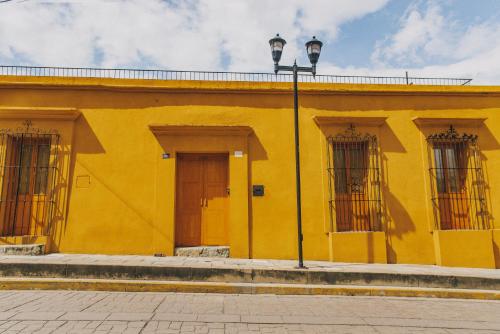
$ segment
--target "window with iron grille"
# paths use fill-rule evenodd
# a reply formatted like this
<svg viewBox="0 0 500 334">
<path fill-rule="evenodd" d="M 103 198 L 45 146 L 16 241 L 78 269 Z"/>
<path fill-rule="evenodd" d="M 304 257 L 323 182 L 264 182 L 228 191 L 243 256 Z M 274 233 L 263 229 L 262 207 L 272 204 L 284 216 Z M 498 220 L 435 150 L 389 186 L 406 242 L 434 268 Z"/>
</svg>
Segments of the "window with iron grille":
<svg viewBox="0 0 500 334">
<path fill-rule="evenodd" d="M 459 135 L 451 125 L 446 132 L 432 134 L 427 137 L 431 159 L 430 171 L 432 191 L 432 200 L 435 213 L 436 227 L 441 230 L 472 229 L 485 229 L 489 228 L 484 182 L 481 157 L 477 143 L 477 136 L 469 134 Z"/>
<path fill-rule="evenodd" d="M 329 190 L 329 205 L 332 230 L 335 225 L 337 232 L 360 231 L 379 231 L 381 226 L 381 204 L 378 145 L 376 136 L 368 134 L 362 135 L 356 131 L 355 127 L 351 125 L 344 133 L 333 136 L 327 138 L 327 150 Z"/>
<path fill-rule="evenodd" d="M 0 131 L 0 177 L 1 187 L 0 210 L 0 236 L 47 235 L 54 213 L 55 197 L 54 193 L 58 156 L 59 134 L 47 132 L 32 128 L 29 121 L 26 127 L 13 131 L 9 129 Z"/>
</svg>

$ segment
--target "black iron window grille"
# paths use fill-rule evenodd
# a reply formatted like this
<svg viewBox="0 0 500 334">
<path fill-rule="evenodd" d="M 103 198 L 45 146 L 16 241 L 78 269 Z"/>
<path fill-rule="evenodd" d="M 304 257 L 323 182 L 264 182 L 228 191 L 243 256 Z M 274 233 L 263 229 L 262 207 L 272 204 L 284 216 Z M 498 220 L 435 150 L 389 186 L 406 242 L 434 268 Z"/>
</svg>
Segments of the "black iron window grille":
<svg viewBox="0 0 500 334">
<path fill-rule="evenodd" d="M 0 207 L 0 236 L 39 236 L 48 235 L 55 209 L 55 197 L 54 193 L 59 155 L 59 135 L 53 130 L 46 131 L 32 128 L 30 121 L 26 121 L 24 128 L 0 130 L 0 184 L 1 188 Z"/>
<path fill-rule="evenodd" d="M 379 155 L 377 139 L 374 135 L 358 133 L 352 124 L 344 133 L 333 136 L 327 138 L 327 166 L 329 186 L 329 204 L 331 229 L 338 232 L 357 231 L 379 231 L 381 227 L 381 201 Z"/>
<path fill-rule="evenodd" d="M 432 198 L 436 228 L 441 230 L 474 229 L 488 229 L 490 225 L 485 193 L 485 184 L 482 166 L 482 161 L 477 142 L 477 135 L 465 134 L 459 135 L 452 125 L 447 131 L 427 136 L 431 165 L 429 169 L 431 180 Z"/>
</svg>

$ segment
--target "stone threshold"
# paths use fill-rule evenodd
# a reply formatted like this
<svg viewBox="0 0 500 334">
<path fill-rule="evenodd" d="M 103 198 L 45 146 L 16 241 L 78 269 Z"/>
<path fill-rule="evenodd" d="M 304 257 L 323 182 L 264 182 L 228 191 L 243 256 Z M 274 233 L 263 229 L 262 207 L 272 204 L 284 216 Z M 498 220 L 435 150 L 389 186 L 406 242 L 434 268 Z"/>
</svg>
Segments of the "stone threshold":
<svg viewBox="0 0 500 334">
<path fill-rule="evenodd" d="M 174 252 L 175 256 L 194 257 L 212 257 L 229 258 L 230 252 L 230 248 L 227 246 L 199 246 L 195 247 L 177 247 Z"/>
<path fill-rule="evenodd" d="M 45 244 L 14 244 L 12 245 L 0 245 L 0 255 L 27 255 L 36 256 L 44 254 Z"/>
</svg>

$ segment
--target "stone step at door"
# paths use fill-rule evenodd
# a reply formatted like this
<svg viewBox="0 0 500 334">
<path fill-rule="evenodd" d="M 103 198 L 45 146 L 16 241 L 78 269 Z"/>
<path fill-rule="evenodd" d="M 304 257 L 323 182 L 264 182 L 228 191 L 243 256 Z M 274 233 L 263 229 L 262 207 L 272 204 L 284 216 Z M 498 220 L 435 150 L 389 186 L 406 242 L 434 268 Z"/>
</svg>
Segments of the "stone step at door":
<svg viewBox="0 0 500 334">
<path fill-rule="evenodd" d="M 198 257 L 216 257 L 229 258 L 230 250 L 228 246 L 199 246 L 197 247 L 179 247 L 175 248 L 175 253 L 174 251 L 175 256 Z"/>
</svg>

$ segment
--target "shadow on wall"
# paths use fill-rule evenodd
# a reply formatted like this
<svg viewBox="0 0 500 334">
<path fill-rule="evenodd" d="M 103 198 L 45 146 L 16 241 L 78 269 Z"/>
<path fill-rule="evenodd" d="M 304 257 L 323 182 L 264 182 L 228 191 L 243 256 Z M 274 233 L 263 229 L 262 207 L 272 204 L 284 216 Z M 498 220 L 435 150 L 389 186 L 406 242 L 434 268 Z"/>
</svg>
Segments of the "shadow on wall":
<svg viewBox="0 0 500 334">
<path fill-rule="evenodd" d="M 384 201 L 384 205 L 382 209 L 384 220 L 386 225 L 387 249 L 387 259 L 388 263 L 397 263 L 397 255 L 392 244 L 392 238 L 402 239 L 404 234 L 416 231 L 415 224 L 406 209 L 395 195 L 391 191 L 389 185 L 390 174 L 387 163 L 387 159 L 383 154 L 382 159 L 381 177 L 382 181 L 382 194 Z"/>
<path fill-rule="evenodd" d="M 486 125 L 484 125 L 478 130 L 478 135 L 479 149 L 481 153 L 482 167 L 484 178 L 484 185 L 485 193 L 489 215 L 489 227 L 494 229 L 495 225 L 495 218 L 492 214 L 493 210 L 493 203 L 491 197 L 491 188 L 489 184 L 489 177 L 488 160 L 487 156 L 482 152 L 487 151 L 494 151 L 500 149 L 500 144 L 496 138 Z M 498 258 L 500 259 L 500 253 Z M 497 252 L 498 254 L 498 247 Z"/>
<path fill-rule="evenodd" d="M 69 206 L 71 202 L 71 195 L 76 182 L 75 178 L 79 176 L 74 174 L 78 154 L 79 155 L 105 154 L 106 152 L 90 125 L 82 114 L 75 124 L 73 140 L 73 148 L 71 154 L 71 160 L 68 173 L 69 177 L 68 188 L 67 207 L 64 211 L 67 218 L 69 213 Z M 84 162 L 81 158 L 78 163 L 92 179 L 98 185 L 109 194 L 111 198 L 121 204 L 123 208 L 130 211 L 137 219 L 142 224 L 147 224 L 153 229 L 152 233 L 165 234 L 165 231 L 159 229 L 152 220 L 152 218 L 145 215 L 144 211 L 138 208 L 131 199 L 127 197 L 123 191 L 117 190 L 117 186 L 106 179 L 106 175 L 103 174 L 93 166 Z M 54 233 L 60 241 L 62 233 L 64 233 L 69 223 L 68 219 L 61 225 L 61 230 Z M 130 224 L 130 220 L 126 222 L 119 222 L 122 224 Z M 103 231 L 95 231 L 98 233 Z M 106 203 L 99 203 L 103 205 Z"/>
<path fill-rule="evenodd" d="M 499 150 L 500 148 L 500 144 L 497 140 L 493 133 L 491 132 L 486 124 L 484 124 L 484 125 L 480 127 L 478 133 L 479 149 L 482 151 L 490 151 Z"/>
<path fill-rule="evenodd" d="M 415 224 L 408 213 L 406 209 L 395 195 L 391 191 L 389 186 L 390 174 L 388 159 L 385 153 L 406 153 L 407 151 L 389 126 L 385 123 L 380 130 L 380 136 L 385 139 L 380 141 L 381 167 L 381 176 L 382 184 L 381 188 L 382 198 L 382 216 L 386 226 L 387 250 L 387 259 L 388 263 L 397 263 L 397 256 L 392 244 L 392 238 L 395 237 L 401 239 L 404 234 L 415 231 Z"/>
<path fill-rule="evenodd" d="M 483 171 L 484 183 L 484 189 L 486 200 L 486 204 L 488 212 L 488 224 L 489 228 L 494 228 L 495 226 L 495 218 L 492 213 L 493 211 L 491 195 L 491 188 L 488 181 L 489 179 L 489 173 L 487 161 L 489 159 L 482 153 L 480 154 L 481 158 L 481 166 Z"/>
<path fill-rule="evenodd" d="M 388 140 L 381 143 L 382 159 L 382 177 L 383 183 L 382 188 L 385 201 L 384 214 L 387 223 L 388 241 L 387 247 L 388 263 L 397 263 L 397 255 L 391 243 L 391 237 L 402 238 L 404 234 L 415 231 L 415 225 L 405 208 L 393 193 L 392 194 L 389 187 L 390 173 L 388 169 L 387 158 L 382 152 L 405 152 L 397 141 L 392 140 Z M 493 134 L 489 130 L 486 126 L 482 126 L 477 133 L 479 137 L 480 152 L 500 149 L 500 145 Z M 487 200 L 488 211 L 492 213 L 491 206 L 492 204 L 488 179 L 487 157 L 481 152 L 485 189 L 485 193 Z M 432 133 L 446 130 L 446 127 L 441 127 L 439 131 L 438 128 L 418 127 L 425 137 Z M 490 226 L 493 226 L 494 217 L 490 213 L 489 220 Z M 428 150 L 426 158 L 432 160 L 432 156 Z M 425 170 L 426 177 L 430 177 L 428 170 Z M 435 211 L 433 209 L 433 218 L 437 219 Z M 391 135 L 384 132 L 386 136 Z M 423 200 L 430 200 L 428 198 Z"/>
<path fill-rule="evenodd" d="M 153 108 L 164 107 L 187 107 L 185 111 L 189 112 L 191 106 L 220 106 L 224 107 L 267 108 L 277 109 L 284 108 L 293 108 L 293 100 L 290 95 L 282 94 L 249 93 L 233 94 L 227 91 L 198 93 L 194 92 L 184 93 L 176 91 L 135 91 L 126 89 L 121 91 L 107 90 L 95 89 L 97 90 L 82 90 L 77 92 L 79 98 L 77 104 L 71 104 L 70 107 L 75 107 L 81 109 L 120 109 L 124 110 L 131 109 Z M 55 91 L 44 91 L 38 95 L 34 95 L 30 101 L 35 104 L 42 106 L 64 106 L 68 103 L 61 99 L 60 92 Z"/>
<path fill-rule="evenodd" d="M 96 136 L 83 114 L 75 121 L 73 135 L 73 139 L 72 143 L 66 142 L 61 143 L 59 153 L 61 158 L 58 160 L 54 192 L 54 197 L 55 209 L 48 234 L 51 239 L 51 251 L 55 252 L 59 251 L 58 245 L 59 245 L 63 234 L 65 233 L 68 222 L 68 215 L 70 207 L 73 186 L 74 172 L 77 154 L 100 154 L 106 152 Z"/>
<path fill-rule="evenodd" d="M 446 110 L 455 109 L 459 110 L 466 109 L 483 109 L 498 108 L 500 105 L 500 99 L 496 98 L 483 98 L 463 96 L 443 95 L 438 96 L 432 95 L 423 95 L 424 93 L 419 93 L 422 95 L 414 95 L 408 94 L 404 95 L 388 94 L 380 93 L 382 94 L 373 93 L 369 94 L 361 92 L 360 93 L 352 92 L 354 93 L 316 95 L 302 94 L 299 98 L 299 102 L 302 107 L 314 108 L 320 110 L 330 110 L 351 112 L 352 111 L 364 111 L 371 112 L 375 110 L 395 111 L 408 110 Z"/>
<path fill-rule="evenodd" d="M 248 194 L 249 192 L 248 201 L 248 209 L 249 217 L 248 221 L 249 249 L 249 257 L 253 258 L 253 227 L 253 196 L 252 191 L 253 182 L 252 171 L 253 161 L 268 160 L 268 156 L 266 151 L 255 132 L 249 138 L 248 147 L 249 145 L 248 174 Z"/>
<path fill-rule="evenodd" d="M 242 94 L 228 94 L 227 91 L 182 94 L 178 92 L 160 91 L 150 91 L 134 92 L 130 90 L 85 90 L 78 91 L 78 105 L 73 107 L 89 109 L 93 108 L 132 109 L 168 106 L 191 106 L 195 105 L 212 106 L 221 106 L 257 108 L 293 108 L 292 87 L 290 83 L 290 95 L 281 93 L 273 94 L 246 92 Z M 320 110 L 353 111 L 394 110 L 420 110 L 479 109 L 498 108 L 500 104 L 500 98 L 479 98 L 475 96 L 453 96 L 441 95 L 437 97 L 433 95 L 387 95 L 371 93 L 371 95 L 364 93 L 316 94 L 300 93 L 299 99 L 300 107 L 313 108 Z M 32 95 L 31 103 L 42 106 L 59 105 L 66 105 L 58 91 L 45 90 L 38 95 Z"/>
<path fill-rule="evenodd" d="M 495 242 L 493 242 L 493 249 L 494 257 L 497 269 L 500 269 L 500 250 L 497 243 Z"/>
</svg>

